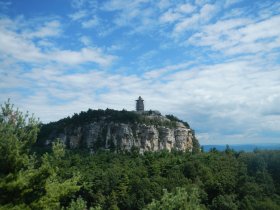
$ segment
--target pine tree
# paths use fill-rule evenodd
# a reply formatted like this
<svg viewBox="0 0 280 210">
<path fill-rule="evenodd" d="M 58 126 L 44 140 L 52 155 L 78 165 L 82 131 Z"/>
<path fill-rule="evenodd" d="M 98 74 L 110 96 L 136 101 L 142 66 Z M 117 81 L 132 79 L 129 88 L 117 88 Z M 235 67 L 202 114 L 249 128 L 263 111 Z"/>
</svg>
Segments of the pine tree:
<svg viewBox="0 0 280 210">
<path fill-rule="evenodd" d="M 24 114 L 17 109 L 15 111 L 9 100 L 1 106 L 0 121 L 0 205 L 0 209 L 59 209 L 61 199 L 79 190 L 77 183 L 79 176 L 74 176 L 65 180 L 58 176 L 59 168 L 55 163 L 62 159 L 64 155 L 64 149 L 63 144 L 58 142 L 53 144 L 53 152 L 50 154 L 46 154 L 41 157 L 31 153 L 31 146 L 35 143 L 39 129 L 39 121 L 32 116 L 30 117 L 28 113 Z"/>
</svg>

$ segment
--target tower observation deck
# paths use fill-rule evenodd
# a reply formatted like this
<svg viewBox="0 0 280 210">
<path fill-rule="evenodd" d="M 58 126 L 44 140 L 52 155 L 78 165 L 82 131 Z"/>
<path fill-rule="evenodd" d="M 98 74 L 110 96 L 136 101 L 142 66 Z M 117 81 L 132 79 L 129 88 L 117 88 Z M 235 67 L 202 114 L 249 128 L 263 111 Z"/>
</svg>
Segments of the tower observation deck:
<svg viewBox="0 0 280 210">
<path fill-rule="evenodd" d="M 143 112 L 144 110 L 144 101 L 141 97 L 140 95 L 139 97 L 136 101 L 136 111 L 139 112 Z"/>
</svg>

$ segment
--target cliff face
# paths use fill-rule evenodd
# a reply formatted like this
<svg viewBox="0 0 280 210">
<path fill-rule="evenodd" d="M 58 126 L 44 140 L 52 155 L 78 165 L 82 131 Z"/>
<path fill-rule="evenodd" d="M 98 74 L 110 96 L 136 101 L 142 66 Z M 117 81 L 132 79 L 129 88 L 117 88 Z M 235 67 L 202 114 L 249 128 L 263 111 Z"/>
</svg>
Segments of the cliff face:
<svg viewBox="0 0 280 210">
<path fill-rule="evenodd" d="M 53 131 L 44 144 L 50 144 L 54 139 L 59 138 L 70 148 L 86 148 L 94 150 L 99 149 L 124 150 L 131 150 L 132 148 L 136 148 L 140 149 L 140 152 L 147 151 L 156 151 L 164 149 L 171 150 L 172 148 L 183 151 L 191 151 L 193 147 L 194 133 L 191 129 L 186 127 L 183 123 L 179 122 L 173 123 L 173 126 L 167 126 L 156 124 L 152 124 L 148 125 L 143 123 L 125 123 L 109 122 L 101 120 L 101 121 L 85 124 L 81 126 L 66 126 L 61 132 Z M 169 119 L 161 116 L 159 120 L 162 121 L 169 121 Z M 153 118 L 150 115 L 149 118 Z"/>
</svg>

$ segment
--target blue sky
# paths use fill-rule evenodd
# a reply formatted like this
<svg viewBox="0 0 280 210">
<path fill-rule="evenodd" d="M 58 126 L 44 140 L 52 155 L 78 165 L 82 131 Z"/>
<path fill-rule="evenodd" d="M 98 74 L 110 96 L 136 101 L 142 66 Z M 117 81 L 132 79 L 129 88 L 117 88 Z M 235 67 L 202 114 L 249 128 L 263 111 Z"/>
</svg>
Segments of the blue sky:
<svg viewBox="0 0 280 210">
<path fill-rule="evenodd" d="M 22 110 L 28 110 L 38 116 L 42 122 L 54 121 L 89 108 L 96 109 L 104 109 L 108 108 L 133 110 L 135 106 L 135 99 L 140 95 L 144 98 L 146 109 L 158 110 L 165 114 L 173 114 L 186 121 L 194 128 L 201 144 L 280 143 L 280 1 L 250 0 L 194 0 L 190 1 L 170 0 L 149 1 L 145 0 L 39 0 L 0 0 L 0 103 L 10 98 L 13 103 Z"/>
</svg>

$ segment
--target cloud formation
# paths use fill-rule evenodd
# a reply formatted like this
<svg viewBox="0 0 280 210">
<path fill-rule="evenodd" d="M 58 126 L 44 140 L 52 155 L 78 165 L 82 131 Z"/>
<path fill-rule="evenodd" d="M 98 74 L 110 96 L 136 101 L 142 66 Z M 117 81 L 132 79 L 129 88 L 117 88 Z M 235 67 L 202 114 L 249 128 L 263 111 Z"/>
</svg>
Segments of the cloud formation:
<svg viewBox="0 0 280 210">
<path fill-rule="evenodd" d="M 103 66 L 110 65 L 117 56 L 107 55 L 103 52 L 101 48 L 82 48 L 77 50 L 67 49 L 60 49 L 56 46 L 52 44 L 53 48 L 44 49 L 40 45 L 40 41 L 47 41 L 51 37 L 58 36 L 62 33 L 62 29 L 60 21 L 55 20 L 49 22 L 45 22 L 37 28 L 30 27 L 24 19 L 16 20 L 15 21 L 9 18 L 4 18 L 0 20 L 0 50 L 2 58 L 10 58 L 15 59 L 16 63 L 18 61 L 38 63 L 45 62 L 55 62 L 67 64 L 79 64 L 88 62 L 92 62 Z M 18 31 L 18 27 L 20 27 L 22 31 Z M 25 23 L 27 26 L 25 27 Z"/>
<path fill-rule="evenodd" d="M 251 5 L 241 0 L 233 0 L 215 1 L 211 0 L 179 1 L 174 2 L 168 0 L 150 1 L 146 0 L 126 1 L 109 0 L 105 1 L 85 0 L 74 0 L 68 6 L 67 14 L 58 13 L 54 15 L 45 8 L 44 14 L 49 12 L 51 16 L 40 16 L 41 11 L 31 16 L 15 3 L 3 6 L 5 12 L 0 17 L 0 103 L 9 98 L 20 108 L 33 112 L 44 122 L 56 120 L 88 108 L 101 109 L 109 108 L 133 110 L 135 106 L 134 101 L 140 94 L 145 100 L 146 109 L 160 110 L 164 114 L 174 114 L 186 121 L 195 129 L 201 143 L 209 144 L 224 143 L 278 142 L 280 134 L 280 61 L 280 33 L 278 29 L 280 22 L 280 3 L 273 1 L 255 1 Z M 13 15 L 9 8 L 14 8 L 18 15 Z"/>
</svg>

